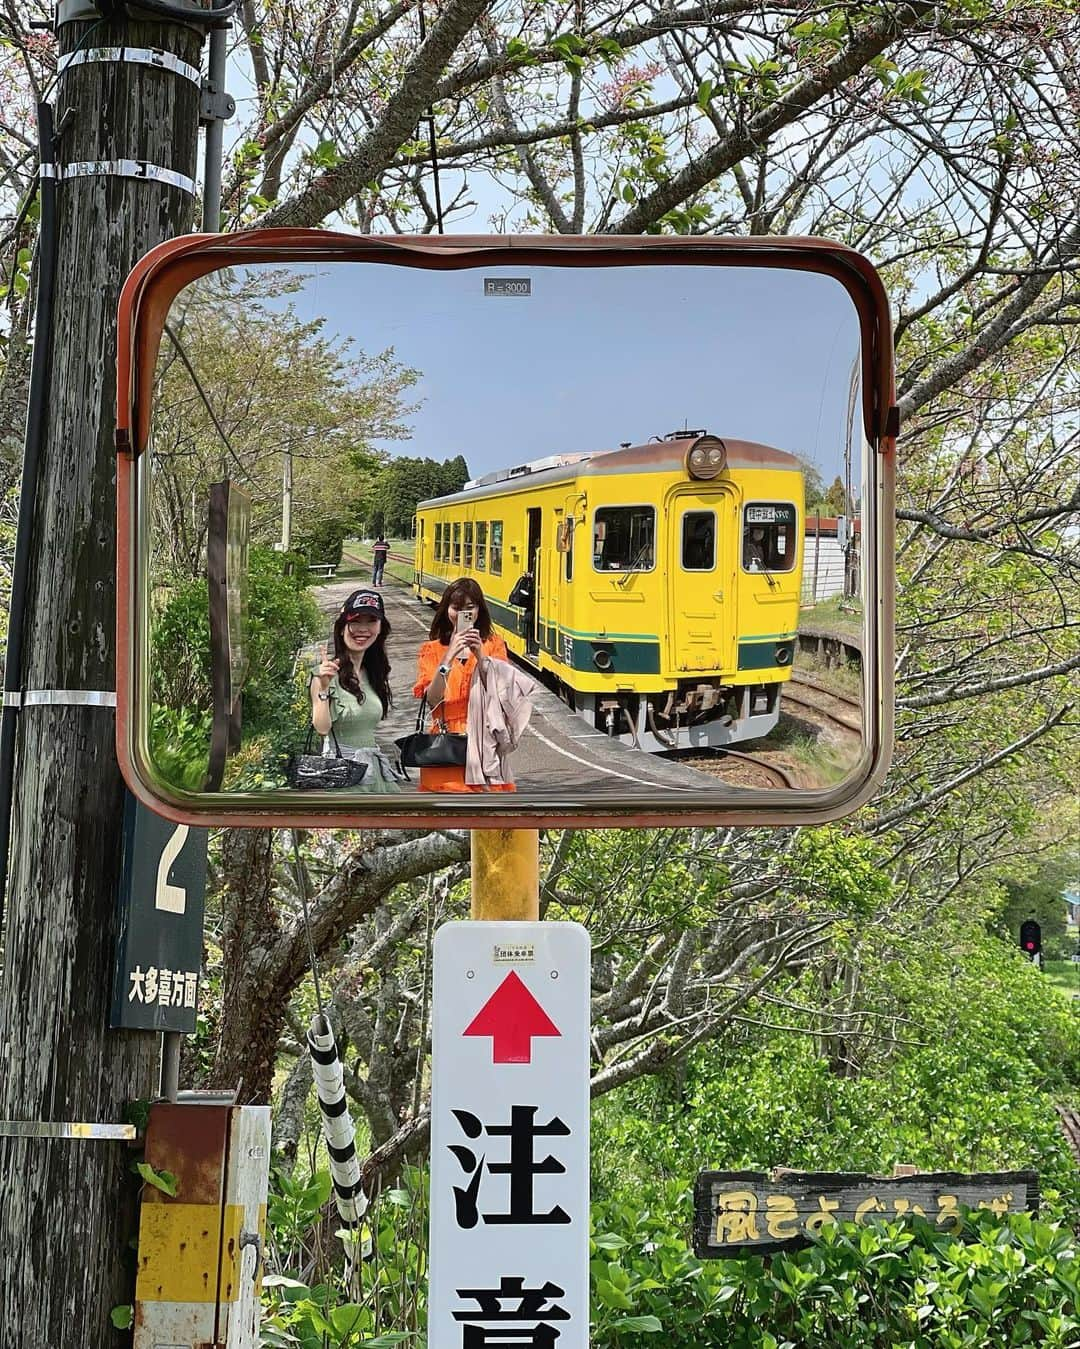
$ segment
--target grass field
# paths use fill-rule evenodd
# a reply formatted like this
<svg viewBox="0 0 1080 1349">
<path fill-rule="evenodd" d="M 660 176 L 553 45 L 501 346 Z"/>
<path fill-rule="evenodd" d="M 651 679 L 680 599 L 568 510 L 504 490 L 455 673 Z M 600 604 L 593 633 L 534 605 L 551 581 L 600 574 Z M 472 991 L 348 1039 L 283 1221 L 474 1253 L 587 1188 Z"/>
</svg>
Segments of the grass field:
<svg viewBox="0 0 1080 1349">
<path fill-rule="evenodd" d="M 1046 961 L 1044 967 L 1044 974 L 1047 980 L 1067 996 L 1075 997 L 1080 995 L 1080 965 L 1066 960 Z"/>
</svg>

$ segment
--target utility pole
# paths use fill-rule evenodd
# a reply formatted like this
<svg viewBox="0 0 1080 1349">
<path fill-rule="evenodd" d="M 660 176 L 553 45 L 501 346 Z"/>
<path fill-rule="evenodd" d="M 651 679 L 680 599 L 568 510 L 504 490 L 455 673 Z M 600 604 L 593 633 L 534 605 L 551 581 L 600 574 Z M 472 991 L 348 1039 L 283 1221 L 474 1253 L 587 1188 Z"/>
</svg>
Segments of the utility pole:
<svg viewBox="0 0 1080 1349">
<path fill-rule="evenodd" d="M 282 514 L 282 524 L 281 545 L 282 551 L 287 553 L 291 549 L 292 519 L 292 503 L 293 469 L 291 447 L 284 450 L 283 463 Z"/>
<path fill-rule="evenodd" d="M 200 99 L 200 55 L 209 15 L 192 10 L 192 23 L 177 21 L 178 0 L 128 19 L 111 4 L 106 20 L 82 0 L 61 0 L 57 21 L 61 66 L 55 97 L 57 265 L 49 383 L 41 409 L 40 475 L 35 497 L 28 580 L 0 1010 L 0 1120 L 119 1124 L 129 1101 L 155 1095 L 160 1041 L 155 1033 L 108 1030 L 122 838 L 123 790 L 114 750 L 115 660 L 115 401 L 116 312 L 119 289 L 130 268 L 151 246 L 192 228 Z M 131 1173 L 131 1154 L 121 1142 L 0 1137 L 0 1287 L 3 1291 L 3 1341 L 33 1349 L 80 1349 L 112 1343 L 110 1308 L 132 1300 L 137 1183 Z"/>
</svg>

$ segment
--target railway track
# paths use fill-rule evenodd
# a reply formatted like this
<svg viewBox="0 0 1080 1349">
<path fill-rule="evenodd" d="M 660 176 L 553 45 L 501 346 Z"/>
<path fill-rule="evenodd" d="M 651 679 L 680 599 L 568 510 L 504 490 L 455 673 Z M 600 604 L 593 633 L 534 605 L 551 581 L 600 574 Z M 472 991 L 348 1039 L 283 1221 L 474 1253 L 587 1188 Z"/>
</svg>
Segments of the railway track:
<svg viewBox="0 0 1080 1349">
<path fill-rule="evenodd" d="M 794 668 L 790 681 L 783 688 L 781 696 L 781 710 L 786 705 L 795 705 L 813 714 L 812 719 L 834 726 L 847 733 L 862 735 L 862 711 L 860 701 L 851 695 L 841 692 Z"/>
<path fill-rule="evenodd" d="M 664 756 L 695 770 L 729 782 L 733 785 L 749 788 L 795 789 L 798 785 L 784 768 L 763 758 L 732 749 L 718 749 L 712 753 L 705 755 L 692 751 L 677 755 Z"/>
</svg>

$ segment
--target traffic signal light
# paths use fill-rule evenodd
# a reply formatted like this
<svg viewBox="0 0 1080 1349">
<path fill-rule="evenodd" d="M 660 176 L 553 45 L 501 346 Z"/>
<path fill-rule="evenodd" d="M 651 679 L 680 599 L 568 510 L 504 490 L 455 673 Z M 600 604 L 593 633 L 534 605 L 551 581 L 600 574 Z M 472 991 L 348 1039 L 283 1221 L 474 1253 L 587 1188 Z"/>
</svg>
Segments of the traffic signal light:
<svg viewBox="0 0 1080 1349">
<path fill-rule="evenodd" d="M 1041 953 L 1041 926 L 1036 920 L 1025 920 L 1020 927 L 1020 944 L 1023 951 L 1032 960 Z"/>
</svg>

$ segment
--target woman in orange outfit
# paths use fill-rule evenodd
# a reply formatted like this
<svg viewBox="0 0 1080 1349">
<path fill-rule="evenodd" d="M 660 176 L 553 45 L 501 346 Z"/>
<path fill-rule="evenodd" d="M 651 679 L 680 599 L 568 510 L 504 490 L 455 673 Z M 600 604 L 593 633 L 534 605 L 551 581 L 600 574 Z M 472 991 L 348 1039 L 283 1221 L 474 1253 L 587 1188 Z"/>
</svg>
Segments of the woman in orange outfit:
<svg viewBox="0 0 1080 1349">
<path fill-rule="evenodd" d="M 451 732 L 466 733 L 471 680 L 479 665 L 488 659 L 509 660 L 505 642 L 493 631 L 489 611 L 480 586 L 470 578 L 461 578 L 447 587 L 432 620 L 429 640 L 421 646 L 418 656 L 418 677 L 413 692 L 416 699 L 426 695 L 433 728 L 436 720 Z M 423 766 L 420 771 L 420 790 L 439 792 L 514 791 L 514 784 L 495 784 L 485 787 L 465 784 L 465 765 Z M 459 631 L 459 614 L 472 613 L 471 625 Z"/>
</svg>

